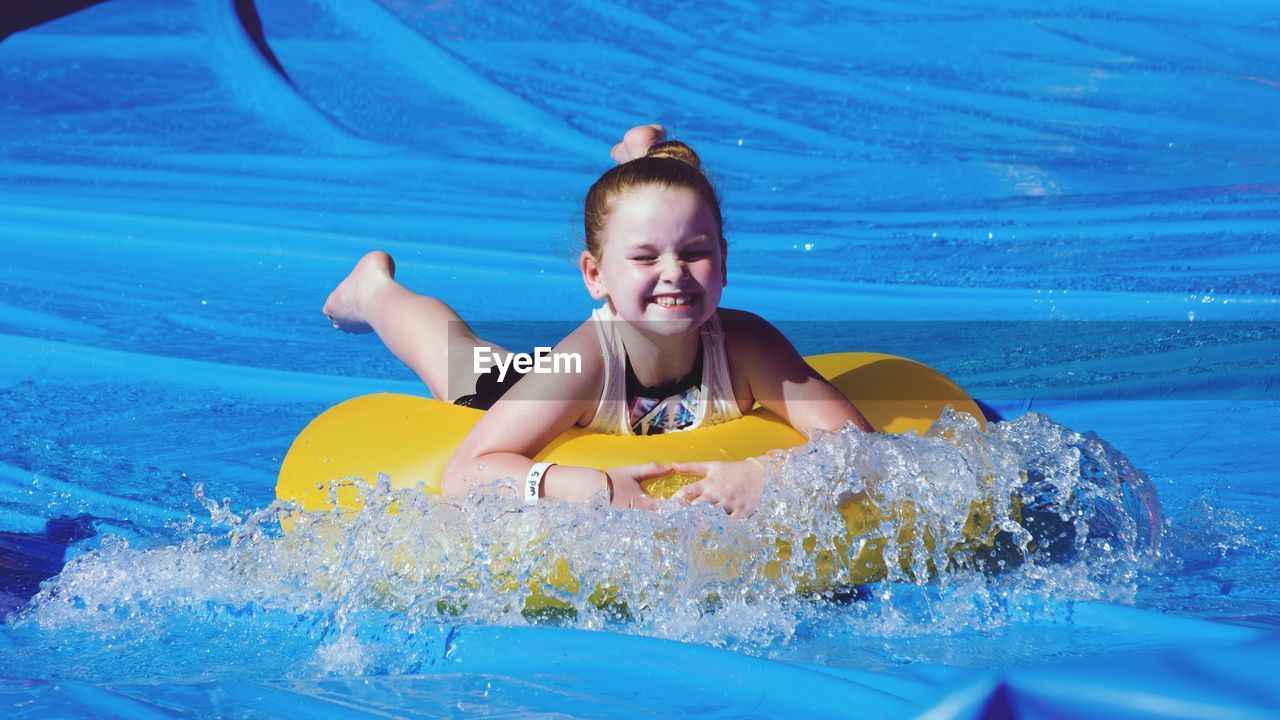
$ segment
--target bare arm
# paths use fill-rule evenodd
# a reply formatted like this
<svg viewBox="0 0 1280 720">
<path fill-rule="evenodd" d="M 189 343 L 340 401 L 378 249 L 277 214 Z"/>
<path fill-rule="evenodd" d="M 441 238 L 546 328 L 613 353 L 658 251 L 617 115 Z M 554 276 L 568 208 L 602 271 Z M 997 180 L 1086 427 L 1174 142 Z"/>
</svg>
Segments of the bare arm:
<svg viewBox="0 0 1280 720">
<path fill-rule="evenodd" d="M 480 420 L 460 445 L 445 469 L 442 480 L 443 494 L 459 497 L 504 478 L 524 479 L 534 464 L 532 458 L 560 434 L 571 427 L 598 402 L 597 388 L 602 366 L 594 329 L 588 322 L 564 340 L 552 352 L 577 353 L 582 359 L 582 372 L 530 373 L 517 382 Z M 541 497 L 580 503 L 601 490 L 610 492 L 614 505 L 620 507 L 653 508 L 653 500 L 639 489 L 639 480 L 667 473 L 669 468 L 652 464 L 647 466 L 627 466 L 606 471 L 578 466 L 557 465 L 546 473 L 541 488 Z"/>
<path fill-rule="evenodd" d="M 865 418 L 847 398 L 807 364 L 787 338 L 770 323 L 750 313 L 738 313 L 743 321 L 733 323 L 737 336 L 730 349 L 730 353 L 739 354 L 745 362 L 734 364 L 746 368 L 752 394 L 761 405 L 776 414 L 794 428 L 803 432 L 811 429 L 838 430 L 851 420 L 860 430 L 871 432 L 872 428 Z"/>
<path fill-rule="evenodd" d="M 533 464 L 532 458 L 559 434 L 573 425 L 586 409 L 585 399 L 589 394 L 583 386 L 596 382 L 598 372 L 589 357 L 583 357 L 582 373 L 528 374 L 519 381 L 482 417 L 455 452 L 445 470 L 442 480 L 442 490 L 446 495 L 464 496 L 471 490 L 507 477 L 519 479 L 525 477 Z M 559 472 L 547 475 L 544 491 L 548 496 L 581 501 L 592 492 L 605 488 L 605 480 L 601 471 L 565 467 Z M 555 348 L 552 352 L 576 353 L 581 357 L 583 352 L 582 333 L 575 331 Z"/>
</svg>

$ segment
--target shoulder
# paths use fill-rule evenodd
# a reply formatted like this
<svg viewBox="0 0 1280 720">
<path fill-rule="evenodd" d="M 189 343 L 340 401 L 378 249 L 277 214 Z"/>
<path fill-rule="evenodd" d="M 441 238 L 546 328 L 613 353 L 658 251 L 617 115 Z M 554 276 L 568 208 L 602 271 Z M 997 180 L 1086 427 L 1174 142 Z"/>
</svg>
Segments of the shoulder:
<svg viewBox="0 0 1280 720">
<path fill-rule="evenodd" d="M 743 310 L 721 309 L 721 320 L 725 330 L 725 345 L 734 373 L 740 372 L 749 379 L 754 393 L 758 398 L 762 381 L 775 380 L 781 376 L 790 377 L 801 377 L 809 375 L 812 371 L 797 350 L 781 331 L 771 323 L 758 315 Z"/>
<path fill-rule="evenodd" d="M 598 336 L 595 317 L 586 320 L 580 324 L 557 344 L 556 349 L 567 352 L 578 352 L 598 358 L 602 357 Z"/>
<path fill-rule="evenodd" d="M 776 327 L 760 316 L 747 311 L 725 308 L 721 308 L 718 312 L 725 335 L 726 348 L 731 357 L 738 355 L 751 355 L 776 349 L 779 342 L 785 343 L 788 348 L 790 344 Z"/>
<path fill-rule="evenodd" d="M 539 383 L 543 390 L 559 391 L 565 393 L 564 397 L 572 399 L 578 409 L 574 425 L 586 426 L 594 416 L 604 383 L 605 363 L 598 333 L 597 322 L 594 317 L 586 320 L 568 335 L 553 349 L 553 353 L 562 353 L 574 359 L 572 376 L 556 378 L 551 382 Z"/>
<path fill-rule="evenodd" d="M 553 355 L 566 356 L 574 361 L 555 366 L 572 368 L 564 372 L 558 371 L 539 375 L 535 383 L 550 388 L 573 388 L 575 397 L 580 395 L 585 399 L 599 394 L 591 392 L 591 388 L 598 388 L 603 376 L 604 361 L 594 320 L 589 319 L 581 324 L 560 341 L 552 350 Z"/>
<path fill-rule="evenodd" d="M 870 429 L 865 420 L 850 401 L 811 367 L 787 338 L 771 323 L 751 313 L 732 311 L 727 316 L 735 320 L 724 324 L 737 328 L 731 341 L 728 326 L 726 330 L 726 344 L 734 372 L 740 371 L 749 385 L 750 395 L 765 408 L 775 413 L 794 428 L 804 431 L 810 428 L 836 430 L 852 419 L 860 428 Z"/>
<path fill-rule="evenodd" d="M 721 307 L 718 312 L 724 332 L 724 343 L 733 389 L 741 411 L 745 413 L 765 396 L 779 374 L 794 375 L 805 363 L 782 333 L 765 319 L 751 312 Z"/>
</svg>

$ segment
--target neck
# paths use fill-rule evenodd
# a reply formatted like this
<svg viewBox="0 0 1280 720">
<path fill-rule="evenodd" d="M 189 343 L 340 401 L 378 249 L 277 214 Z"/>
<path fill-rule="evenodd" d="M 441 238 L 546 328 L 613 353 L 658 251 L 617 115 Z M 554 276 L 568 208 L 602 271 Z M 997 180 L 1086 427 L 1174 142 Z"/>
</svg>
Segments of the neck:
<svg viewBox="0 0 1280 720">
<path fill-rule="evenodd" d="M 678 337 L 659 336 L 644 332 L 619 319 L 618 331 L 637 380 L 643 385 L 652 387 L 667 384 L 683 378 L 691 371 L 696 361 L 701 341 L 701 331 L 697 329 Z"/>
</svg>

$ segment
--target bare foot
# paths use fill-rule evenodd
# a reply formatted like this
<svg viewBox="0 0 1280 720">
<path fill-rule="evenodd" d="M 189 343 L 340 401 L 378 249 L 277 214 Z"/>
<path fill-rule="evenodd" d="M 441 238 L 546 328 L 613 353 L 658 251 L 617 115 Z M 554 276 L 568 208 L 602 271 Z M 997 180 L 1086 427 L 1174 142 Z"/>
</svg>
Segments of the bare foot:
<svg viewBox="0 0 1280 720">
<path fill-rule="evenodd" d="M 622 164 L 645 155 L 650 147 L 666 140 L 666 134 L 663 126 L 655 123 L 631 128 L 625 135 L 621 142 L 615 145 L 611 151 L 611 156 L 617 164 Z"/>
<path fill-rule="evenodd" d="M 372 251 L 363 256 L 357 263 L 349 275 L 333 290 L 324 304 L 323 311 L 334 327 L 348 333 L 361 334 L 373 331 L 363 311 L 363 300 L 374 290 L 394 278 L 395 263 L 387 253 L 380 251 Z"/>
</svg>

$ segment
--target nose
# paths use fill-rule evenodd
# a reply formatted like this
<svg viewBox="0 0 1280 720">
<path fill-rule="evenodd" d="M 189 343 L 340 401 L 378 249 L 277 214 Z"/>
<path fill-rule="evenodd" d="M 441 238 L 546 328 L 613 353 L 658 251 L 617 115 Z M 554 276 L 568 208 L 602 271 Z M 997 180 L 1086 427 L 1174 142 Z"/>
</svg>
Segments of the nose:
<svg viewBox="0 0 1280 720">
<path fill-rule="evenodd" d="M 678 256 L 673 254 L 662 256 L 659 263 L 660 267 L 660 272 L 659 277 L 661 281 L 669 282 L 675 284 L 687 274 L 687 268 L 686 263 Z"/>
</svg>

